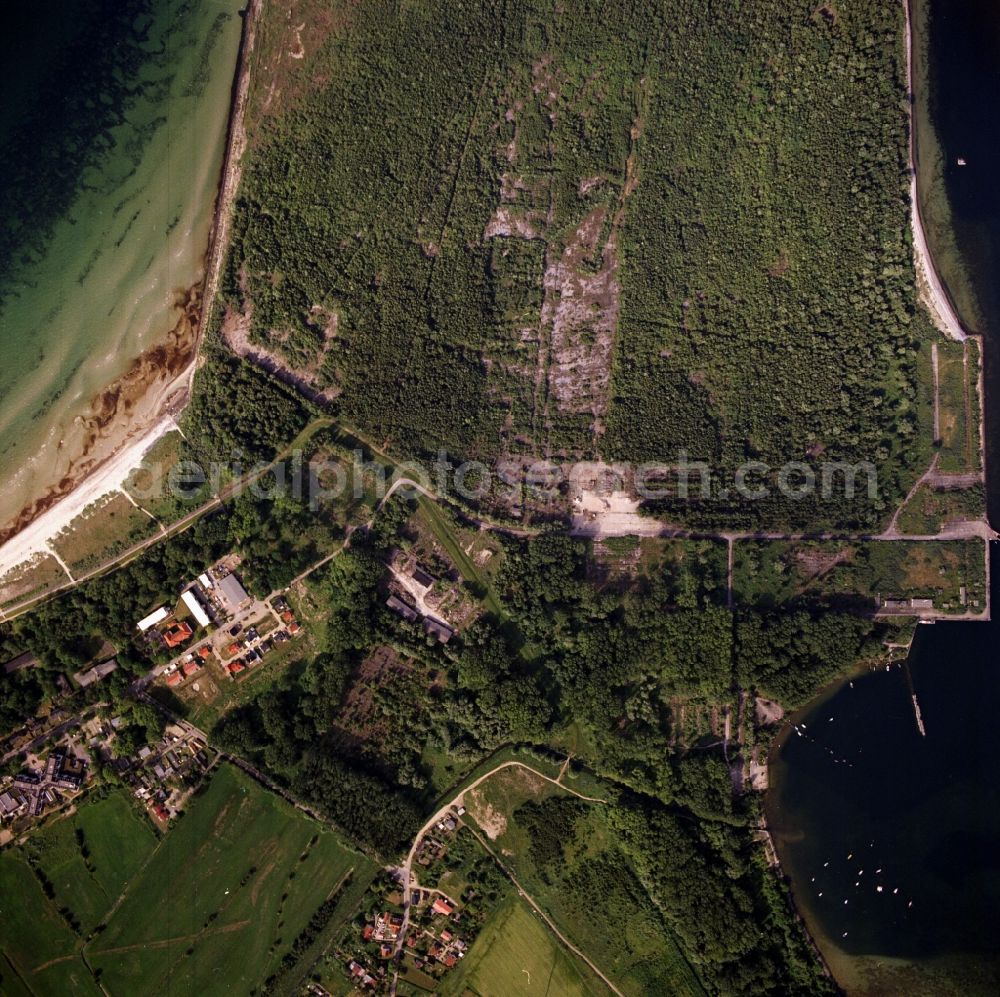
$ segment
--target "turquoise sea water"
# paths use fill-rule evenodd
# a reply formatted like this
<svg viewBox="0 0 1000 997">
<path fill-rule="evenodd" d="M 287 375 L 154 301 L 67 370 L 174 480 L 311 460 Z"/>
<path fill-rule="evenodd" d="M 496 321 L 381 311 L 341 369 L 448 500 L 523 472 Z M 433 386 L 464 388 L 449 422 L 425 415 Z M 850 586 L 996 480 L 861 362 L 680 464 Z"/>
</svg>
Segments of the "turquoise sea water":
<svg viewBox="0 0 1000 997">
<path fill-rule="evenodd" d="M 0 73 L 4 98 L 0 106 L 0 139 L 5 150 L 0 182 L 0 530 L 27 503 L 60 479 L 73 465 L 84 434 L 80 419 L 97 395 L 124 372 L 141 352 L 160 341 L 177 321 L 176 294 L 200 279 L 220 172 L 241 24 L 236 0 L 89 0 L 85 4 L 45 1 L 11 9 L 0 46 Z"/>
</svg>

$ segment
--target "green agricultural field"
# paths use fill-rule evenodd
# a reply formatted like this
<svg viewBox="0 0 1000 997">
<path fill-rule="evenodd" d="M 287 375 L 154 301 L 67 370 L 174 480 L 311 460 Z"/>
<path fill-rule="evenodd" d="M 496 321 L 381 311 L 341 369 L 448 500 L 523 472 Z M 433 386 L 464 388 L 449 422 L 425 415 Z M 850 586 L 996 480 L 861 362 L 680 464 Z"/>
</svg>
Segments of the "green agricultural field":
<svg viewBox="0 0 1000 997">
<path fill-rule="evenodd" d="M 133 877 L 156 847 L 157 839 L 152 829 L 135 811 L 122 793 L 116 793 L 93 803 L 87 803 L 71 818 L 60 820 L 28 840 L 27 855 L 39 868 L 52 885 L 55 905 L 67 911 L 67 917 L 78 924 L 84 937 L 97 927 Z"/>
<path fill-rule="evenodd" d="M 126 897 L 103 933 L 88 946 L 87 959 L 101 974 L 102 983 L 113 995 L 184 993 L 207 995 L 245 992 L 275 973 L 316 910 L 348 878 L 364 880 L 375 872 L 373 864 L 232 767 L 223 766 L 163 843 L 155 857 L 131 883 Z"/>
<path fill-rule="evenodd" d="M 608 993 L 607 987 L 583 964 L 562 947 L 545 924 L 523 901 L 511 897 L 482 931 L 459 969 L 446 980 L 440 991 L 443 995 L 474 994 L 480 997 L 518 997 L 537 992 L 548 997 L 602 997 Z"/>
<path fill-rule="evenodd" d="M 4 996 L 67 994 L 82 997 L 100 997 L 101 992 L 80 957 L 80 941 L 45 894 L 38 880 L 25 862 L 11 854 L 0 855 L 0 989 Z"/>
<path fill-rule="evenodd" d="M 734 572 L 734 593 L 741 606 L 755 606 L 768 609 L 790 604 L 826 606 L 869 613 L 878 608 L 884 600 L 932 598 L 936 609 L 958 612 L 983 606 L 985 597 L 985 568 L 983 541 L 891 541 L 741 542 L 736 545 Z M 962 605 L 960 589 L 965 587 L 967 605 Z"/>
</svg>

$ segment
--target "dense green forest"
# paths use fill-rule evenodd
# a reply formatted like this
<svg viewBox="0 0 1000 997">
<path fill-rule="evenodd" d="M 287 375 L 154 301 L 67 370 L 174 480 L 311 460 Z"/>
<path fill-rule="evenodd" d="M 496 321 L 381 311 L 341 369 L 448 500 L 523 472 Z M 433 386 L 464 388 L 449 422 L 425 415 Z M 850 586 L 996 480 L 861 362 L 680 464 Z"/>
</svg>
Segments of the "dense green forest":
<svg viewBox="0 0 1000 997">
<path fill-rule="evenodd" d="M 439 1 L 402 6 L 380 2 L 353 9 L 301 65 L 315 83 L 301 83 L 290 106 L 260 122 L 241 191 L 223 290 L 231 321 L 241 314 L 254 339 L 333 390 L 342 416 L 402 453 L 496 457 L 509 454 L 671 461 L 682 451 L 721 470 L 710 502 L 661 502 L 660 513 L 701 525 L 785 523 L 869 528 L 881 520 L 928 455 L 915 371 L 931 329 L 916 304 L 909 236 L 901 7 L 869 2 L 826 14 L 812 3 L 759 0 L 742 4 L 739 17 L 686 0 L 660 0 L 656 4 L 523 2 L 455 4 Z M 822 501 L 728 499 L 735 467 L 749 459 L 768 462 L 870 461 L 878 467 L 878 494 Z"/>
</svg>

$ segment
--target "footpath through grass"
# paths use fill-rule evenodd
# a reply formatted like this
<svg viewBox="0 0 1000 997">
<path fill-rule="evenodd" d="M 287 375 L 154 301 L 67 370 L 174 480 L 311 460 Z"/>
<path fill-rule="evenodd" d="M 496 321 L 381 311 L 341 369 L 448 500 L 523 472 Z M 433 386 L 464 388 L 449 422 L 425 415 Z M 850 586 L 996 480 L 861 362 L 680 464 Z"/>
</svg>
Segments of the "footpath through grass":
<svg viewBox="0 0 1000 997">
<path fill-rule="evenodd" d="M 483 997 L 514 997 L 535 992 L 551 997 L 603 997 L 610 991 L 591 971 L 561 946 L 541 919 L 522 901 L 512 895 L 483 930 L 459 969 L 450 977 L 446 977 L 441 993 L 447 996 L 472 992 Z"/>
<path fill-rule="evenodd" d="M 65 994 L 83 997 L 100 997 L 101 992 L 79 955 L 79 940 L 47 896 L 28 864 L 13 852 L 0 856 L 0 994 L 18 997 L 22 994 Z"/>
<path fill-rule="evenodd" d="M 437 503 L 421 494 L 418 499 L 420 507 L 426 516 L 429 524 L 456 567 L 466 581 L 478 585 L 483 595 L 483 602 L 490 612 L 500 618 L 505 618 L 506 614 L 486 575 L 478 568 L 456 540 L 453 534 L 453 528 Z"/>
</svg>

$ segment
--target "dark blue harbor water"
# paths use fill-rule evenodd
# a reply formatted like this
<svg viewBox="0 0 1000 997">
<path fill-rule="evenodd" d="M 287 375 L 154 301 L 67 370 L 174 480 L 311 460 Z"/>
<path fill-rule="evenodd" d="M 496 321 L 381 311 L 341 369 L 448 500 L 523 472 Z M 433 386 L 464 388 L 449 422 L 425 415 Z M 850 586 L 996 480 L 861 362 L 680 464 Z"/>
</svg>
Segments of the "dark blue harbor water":
<svg viewBox="0 0 1000 997">
<path fill-rule="evenodd" d="M 795 717 L 772 761 L 768 818 L 786 871 L 792 878 L 796 902 L 840 982 L 856 993 L 994 994 L 1000 992 L 1000 768 L 995 749 L 996 714 L 1000 698 L 999 625 L 940 623 L 920 626 L 908 663 L 855 678 Z M 919 734 L 912 698 L 915 692 L 927 736 Z"/>
</svg>

